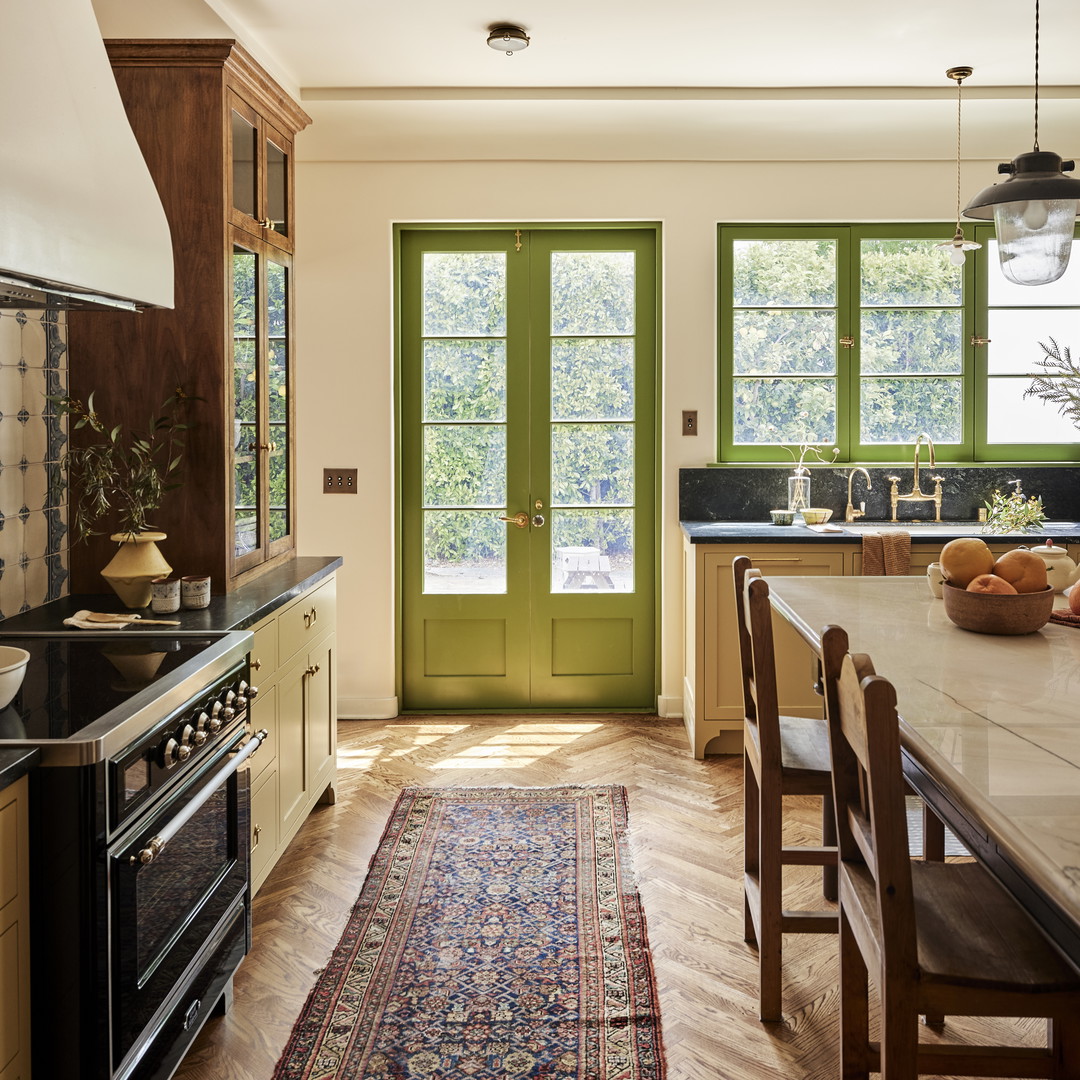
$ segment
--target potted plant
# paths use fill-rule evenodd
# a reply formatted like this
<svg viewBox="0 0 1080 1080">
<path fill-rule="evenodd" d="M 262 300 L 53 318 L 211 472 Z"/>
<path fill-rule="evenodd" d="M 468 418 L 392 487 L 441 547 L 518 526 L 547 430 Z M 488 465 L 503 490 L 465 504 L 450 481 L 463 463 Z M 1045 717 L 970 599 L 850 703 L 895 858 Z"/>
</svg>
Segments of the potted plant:
<svg viewBox="0 0 1080 1080">
<path fill-rule="evenodd" d="M 96 409 L 92 392 L 85 402 L 65 396 L 53 397 L 58 415 L 74 418 L 74 430 L 89 430 L 99 437 L 68 449 L 61 462 L 72 491 L 72 528 L 78 543 L 102 532 L 94 527 L 103 519 L 111 515 L 118 529 L 109 538 L 120 546 L 102 574 L 128 608 L 145 608 L 150 602 L 152 579 L 167 575 L 171 568 L 155 545 L 166 538 L 165 532 L 156 531 L 149 520 L 167 492 L 179 486 L 178 476 L 183 457 L 183 435 L 188 426 L 177 417 L 188 396 L 179 387 L 148 420 L 145 432 L 124 431 L 121 425 L 110 426 Z"/>
</svg>

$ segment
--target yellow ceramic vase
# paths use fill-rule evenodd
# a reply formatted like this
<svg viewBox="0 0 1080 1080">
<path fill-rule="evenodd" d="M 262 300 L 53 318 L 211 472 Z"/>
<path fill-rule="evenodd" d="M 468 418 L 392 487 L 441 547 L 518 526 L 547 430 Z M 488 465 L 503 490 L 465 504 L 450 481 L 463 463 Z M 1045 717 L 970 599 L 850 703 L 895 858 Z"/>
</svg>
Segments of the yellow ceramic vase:
<svg viewBox="0 0 1080 1080">
<path fill-rule="evenodd" d="M 172 570 L 157 547 L 157 543 L 166 539 L 166 533 L 147 531 L 138 534 L 124 533 L 113 534 L 110 539 L 119 545 L 117 552 L 101 572 L 101 576 L 108 582 L 125 606 L 131 609 L 146 608 L 151 600 L 151 583 L 155 578 L 167 576 Z"/>
</svg>

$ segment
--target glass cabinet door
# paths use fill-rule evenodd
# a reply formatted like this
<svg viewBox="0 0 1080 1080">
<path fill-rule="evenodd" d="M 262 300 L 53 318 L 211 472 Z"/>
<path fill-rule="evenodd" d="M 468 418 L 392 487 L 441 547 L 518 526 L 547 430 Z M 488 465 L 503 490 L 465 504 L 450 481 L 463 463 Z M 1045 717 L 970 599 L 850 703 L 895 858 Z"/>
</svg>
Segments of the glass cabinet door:
<svg viewBox="0 0 1080 1080">
<path fill-rule="evenodd" d="M 235 240 L 232 261 L 233 414 L 232 483 L 232 555 L 235 572 L 241 572 L 291 547 L 293 530 L 291 448 L 290 266 L 284 256 Z"/>
<path fill-rule="evenodd" d="M 291 141 L 283 134 L 268 124 L 236 94 L 230 96 L 229 126 L 231 207 L 230 222 L 254 236 L 262 236 L 275 246 L 291 250 Z"/>
<path fill-rule="evenodd" d="M 267 228 L 281 236 L 289 236 L 291 232 L 289 218 L 288 192 L 289 158 L 288 142 L 275 131 L 268 129 L 265 145 L 265 187 Z"/>
</svg>

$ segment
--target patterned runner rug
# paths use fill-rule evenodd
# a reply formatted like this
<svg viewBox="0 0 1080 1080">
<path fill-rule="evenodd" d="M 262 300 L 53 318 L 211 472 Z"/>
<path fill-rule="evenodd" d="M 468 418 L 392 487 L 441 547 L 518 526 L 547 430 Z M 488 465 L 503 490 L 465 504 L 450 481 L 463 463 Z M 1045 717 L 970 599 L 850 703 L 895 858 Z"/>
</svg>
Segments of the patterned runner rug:
<svg viewBox="0 0 1080 1080">
<path fill-rule="evenodd" d="M 626 838 L 626 792 L 620 786 L 531 789 L 407 788 L 400 794 L 340 942 L 311 993 L 275 1072 L 275 1080 L 442 1080 L 447 1077 L 474 1080 L 662 1080 L 665 1074 L 656 991 L 641 904 L 634 884 Z"/>
</svg>

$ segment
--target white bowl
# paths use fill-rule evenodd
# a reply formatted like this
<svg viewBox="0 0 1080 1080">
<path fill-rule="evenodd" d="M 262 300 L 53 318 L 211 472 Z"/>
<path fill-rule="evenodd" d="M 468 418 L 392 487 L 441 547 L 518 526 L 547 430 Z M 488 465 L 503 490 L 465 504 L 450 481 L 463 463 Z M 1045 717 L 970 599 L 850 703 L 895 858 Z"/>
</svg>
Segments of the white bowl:
<svg viewBox="0 0 1080 1080">
<path fill-rule="evenodd" d="M 0 709 L 4 708 L 12 701 L 22 684 L 30 654 L 25 649 L 9 646 L 0 646 Z"/>
</svg>

